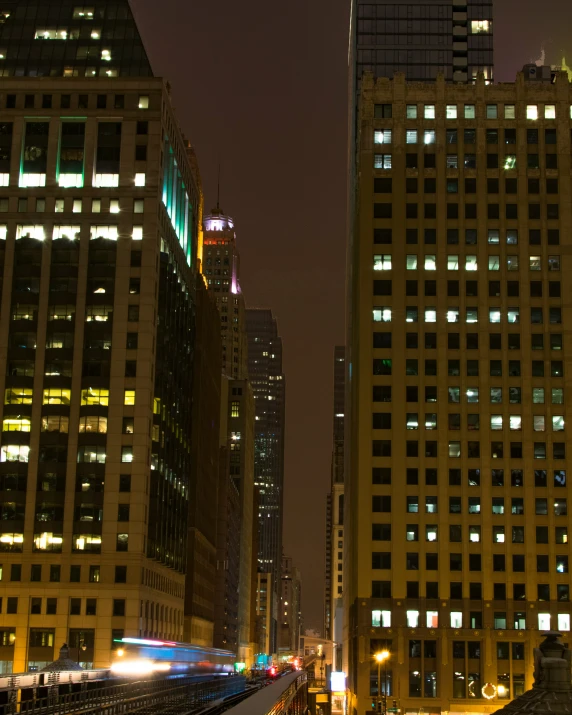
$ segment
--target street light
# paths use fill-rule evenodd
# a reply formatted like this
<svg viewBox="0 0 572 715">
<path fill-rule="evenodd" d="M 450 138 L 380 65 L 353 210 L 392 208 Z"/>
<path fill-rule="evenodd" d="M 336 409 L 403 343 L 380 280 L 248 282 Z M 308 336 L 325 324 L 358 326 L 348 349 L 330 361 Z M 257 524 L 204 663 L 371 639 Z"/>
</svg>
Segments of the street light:
<svg viewBox="0 0 572 715">
<path fill-rule="evenodd" d="M 384 663 L 384 687 L 383 710 L 383 715 L 386 715 L 387 711 L 387 661 L 390 656 L 390 652 L 386 650 L 375 653 L 375 659 L 378 665 L 377 682 L 378 705 L 377 709 L 379 713 L 380 695 L 380 676 L 381 664 Z"/>
</svg>

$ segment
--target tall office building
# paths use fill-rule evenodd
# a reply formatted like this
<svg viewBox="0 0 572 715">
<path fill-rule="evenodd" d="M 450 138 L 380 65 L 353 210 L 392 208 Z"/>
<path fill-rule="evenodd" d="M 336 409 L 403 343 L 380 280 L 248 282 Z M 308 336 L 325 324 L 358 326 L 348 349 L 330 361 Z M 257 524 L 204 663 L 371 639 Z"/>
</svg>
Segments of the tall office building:
<svg viewBox="0 0 572 715">
<path fill-rule="evenodd" d="M 213 292 L 221 317 L 223 374 L 230 378 L 241 380 L 248 376 L 247 359 L 247 343 L 245 319 L 245 306 L 240 284 L 240 259 L 237 247 L 236 234 L 233 220 L 222 212 L 217 201 L 217 205 L 204 220 L 203 245 L 203 271 L 209 289 Z"/>
<path fill-rule="evenodd" d="M 272 596 L 268 615 L 271 632 L 266 640 L 270 645 L 269 653 L 276 653 L 279 586 L 281 572 L 283 503 L 285 405 L 285 381 L 282 369 L 282 342 L 278 332 L 277 322 L 270 309 L 246 309 L 246 320 L 248 339 L 248 367 L 255 400 L 255 482 L 259 495 L 259 546 L 258 571 L 272 575 L 266 582 L 270 585 Z"/>
<path fill-rule="evenodd" d="M 532 686 L 533 650 L 546 630 L 559 629 L 569 642 L 570 622 L 569 529 L 566 450 L 571 446 L 566 414 L 572 398 L 566 372 L 572 364 L 572 304 L 562 279 L 570 272 L 572 214 L 570 167 L 572 90 L 565 74 L 527 65 L 514 84 L 464 86 L 444 83 L 408 84 L 402 74 L 391 80 L 363 77 L 358 140 L 358 177 L 352 293 L 350 466 L 346 473 L 346 548 L 344 595 L 347 605 L 350 712 L 360 715 L 370 711 L 380 685 L 404 712 L 487 712 L 490 698 L 509 699 Z M 390 649 L 387 673 L 378 684 L 375 652 Z"/>
<path fill-rule="evenodd" d="M 351 41 L 350 52 L 354 58 L 352 73 L 357 88 L 364 72 L 371 72 L 377 77 L 392 77 L 397 72 L 404 73 L 408 81 L 434 81 L 442 73 L 448 82 L 474 82 L 481 71 L 488 82 L 493 80 L 493 67 L 492 0 L 407 0 L 401 3 L 394 0 L 352 0 Z"/>
<path fill-rule="evenodd" d="M 325 638 L 335 642 L 337 655 L 341 656 L 343 609 L 342 605 L 343 585 L 344 512 L 344 483 L 345 375 L 346 366 L 344 346 L 336 346 L 334 350 L 333 371 L 333 418 L 331 476 L 331 485 L 327 500 L 326 566 L 325 591 Z M 341 667 L 341 662 L 337 664 Z"/>
<path fill-rule="evenodd" d="M 72 657 L 85 665 L 106 666 L 111 661 L 113 643 L 122 635 L 182 639 L 189 499 L 194 290 L 200 187 L 189 158 L 190 148 L 181 135 L 163 79 L 153 78 L 127 1 L 96 1 L 87 6 L 59 0 L 2 3 L 2 88 L 0 221 L 2 280 L 0 323 L 0 379 L 3 398 L 0 466 L 2 581 L 2 647 L 0 670 L 19 672 L 51 662 L 63 642 L 70 644 Z"/>
</svg>

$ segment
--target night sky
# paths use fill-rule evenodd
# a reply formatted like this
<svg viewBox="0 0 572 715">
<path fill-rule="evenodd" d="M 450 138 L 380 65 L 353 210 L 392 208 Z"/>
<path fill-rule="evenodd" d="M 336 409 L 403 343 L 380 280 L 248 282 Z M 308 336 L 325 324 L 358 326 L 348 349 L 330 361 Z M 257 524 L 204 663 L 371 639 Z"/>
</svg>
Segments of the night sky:
<svg viewBox="0 0 572 715">
<path fill-rule="evenodd" d="M 302 570 L 303 613 L 306 627 L 323 630 L 325 498 L 329 486 L 332 432 L 332 364 L 334 344 L 344 343 L 345 225 L 347 96 L 346 91 L 349 0 L 288 0 L 284 2 L 223 0 L 131 0 L 155 74 L 169 79 L 180 126 L 197 151 L 203 182 L 206 212 L 216 204 L 217 165 L 221 164 L 221 208 L 235 219 L 241 262 L 241 285 L 248 307 L 270 307 L 277 318 L 284 348 L 287 400 L 284 549 Z M 562 0 L 495 0 L 495 60 L 497 81 L 512 81 L 524 63 L 537 59 L 544 44 L 548 63 L 559 63 L 563 52 L 569 50 L 568 64 L 572 65 L 572 43 L 567 39 L 572 22 L 572 3 Z"/>
</svg>

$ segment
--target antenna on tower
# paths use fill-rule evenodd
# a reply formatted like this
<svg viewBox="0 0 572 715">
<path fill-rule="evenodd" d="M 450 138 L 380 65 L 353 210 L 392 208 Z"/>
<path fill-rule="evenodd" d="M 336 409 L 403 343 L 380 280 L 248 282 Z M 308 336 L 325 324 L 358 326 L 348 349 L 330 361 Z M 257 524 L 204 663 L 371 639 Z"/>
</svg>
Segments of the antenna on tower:
<svg viewBox="0 0 572 715">
<path fill-rule="evenodd" d="M 218 165 L 217 187 L 217 211 L 220 211 L 219 201 L 220 197 L 220 161 Z"/>
</svg>

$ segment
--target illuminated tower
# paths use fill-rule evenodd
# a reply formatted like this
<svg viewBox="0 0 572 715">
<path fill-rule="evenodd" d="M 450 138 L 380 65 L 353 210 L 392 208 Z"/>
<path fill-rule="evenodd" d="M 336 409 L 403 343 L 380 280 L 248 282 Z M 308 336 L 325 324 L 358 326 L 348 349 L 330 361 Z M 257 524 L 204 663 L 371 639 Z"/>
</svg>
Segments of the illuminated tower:
<svg viewBox="0 0 572 715">
<path fill-rule="evenodd" d="M 239 279 L 240 262 L 233 220 L 222 212 L 217 201 L 217 207 L 204 217 L 203 246 L 203 271 L 209 289 L 213 292 L 220 313 L 222 344 L 222 363 L 223 375 L 235 379 L 244 379 L 247 375 L 247 345 L 244 298 L 242 294 Z"/>
</svg>

